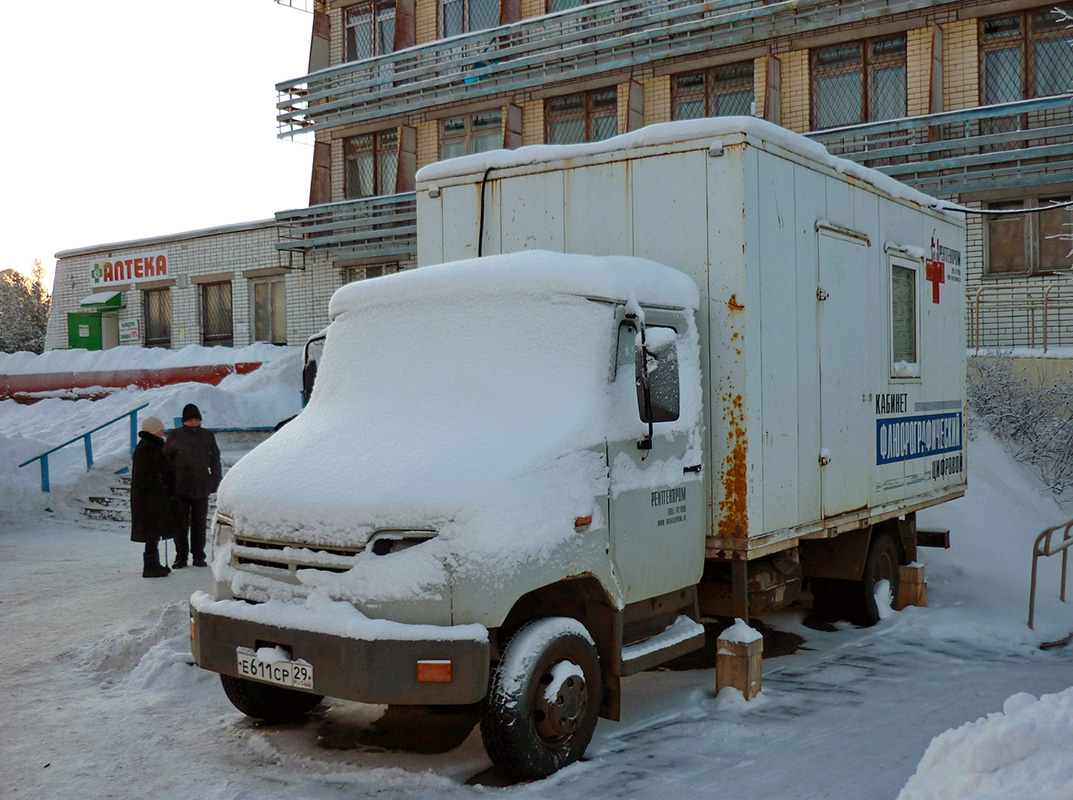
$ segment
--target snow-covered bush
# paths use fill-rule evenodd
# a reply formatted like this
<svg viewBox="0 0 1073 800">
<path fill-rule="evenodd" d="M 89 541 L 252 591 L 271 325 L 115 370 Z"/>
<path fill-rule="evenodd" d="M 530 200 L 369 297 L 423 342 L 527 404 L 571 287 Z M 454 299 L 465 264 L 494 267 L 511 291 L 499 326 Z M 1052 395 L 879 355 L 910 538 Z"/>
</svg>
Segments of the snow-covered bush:
<svg viewBox="0 0 1073 800">
<path fill-rule="evenodd" d="M 1073 372 L 1053 381 L 1044 381 L 1041 377 L 1033 378 L 1017 371 L 1013 358 L 1007 355 L 971 357 L 968 362 L 968 398 L 970 409 L 995 435 L 1006 442 L 1015 458 L 1030 465 L 1049 488 L 1056 494 L 1063 494 L 1073 483 Z"/>
</svg>

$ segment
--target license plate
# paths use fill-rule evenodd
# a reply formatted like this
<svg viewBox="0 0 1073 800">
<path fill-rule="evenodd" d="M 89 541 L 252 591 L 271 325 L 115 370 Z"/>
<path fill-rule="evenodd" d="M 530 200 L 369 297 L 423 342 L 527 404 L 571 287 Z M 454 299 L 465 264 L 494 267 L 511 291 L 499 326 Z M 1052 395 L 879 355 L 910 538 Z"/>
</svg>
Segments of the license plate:
<svg viewBox="0 0 1073 800">
<path fill-rule="evenodd" d="M 245 678 L 283 686 L 313 691 L 313 666 L 304 660 L 290 660 L 282 659 L 264 660 L 258 657 L 257 652 L 251 648 L 237 647 L 237 660 L 239 676 Z"/>
</svg>

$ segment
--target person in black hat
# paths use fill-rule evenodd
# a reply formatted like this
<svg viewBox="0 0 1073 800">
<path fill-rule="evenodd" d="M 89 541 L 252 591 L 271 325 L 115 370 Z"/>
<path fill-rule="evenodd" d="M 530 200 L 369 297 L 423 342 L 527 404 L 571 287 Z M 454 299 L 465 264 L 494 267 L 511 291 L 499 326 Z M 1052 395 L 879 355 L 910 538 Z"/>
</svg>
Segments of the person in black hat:
<svg viewBox="0 0 1073 800">
<path fill-rule="evenodd" d="M 176 558 L 172 568 L 179 569 L 186 567 L 188 555 L 195 567 L 207 567 L 205 558 L 206 526 L 209 495 L 217 490 L 222 475 L 220 454 L 213 432 L 201 426 L 201 413 L 195 404 L 186 404 L 182 413 L 183 425 L 167 434 L 165 451 L 174 464 L 176 476 L 176 493 L 179 497 L 182 516 L 182 526 L 176 538 Z"/>
<path fill-rule="evenodd" d="M 180 526 L 180 514 L 174 486 L 175 473 L 172 463 L 164 451 L 164 425 L 158 417 L 149 415 L 141 423 L 139 442 L 133 453 L 132 474 L 130 495 L 131 515 L 131 538 L 133 542 L 144 543 L 143 568 L 142 576 L 146 578 L 165 577 L 171 572 L 166 565 L 161 564 L 158 545 L 160 539 L 175 539 Z"/>
</svg>

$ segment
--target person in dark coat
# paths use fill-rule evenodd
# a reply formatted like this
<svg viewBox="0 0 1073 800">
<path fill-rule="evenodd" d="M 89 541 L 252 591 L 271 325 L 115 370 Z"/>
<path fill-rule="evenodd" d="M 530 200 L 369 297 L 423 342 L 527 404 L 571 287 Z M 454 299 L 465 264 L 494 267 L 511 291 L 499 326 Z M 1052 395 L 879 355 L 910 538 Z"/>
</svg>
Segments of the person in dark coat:
<svg viewBox="0 0 1073 800">
<path fill-rule="evenodd" d="M 137 445 L 133 454 L 132 475 L 130 495 L 131 507 L 131 540 L 145 544 L 142 576 L 147 578 L 167 576 L 171 571 L 167 566 L 161 564 L 158 545 L 160 539 L 174 539 L 179 527 L 179 512 L 175 492 L 175 472 L 171 461 L 164 453 L 164 427 L 160 418 L 150 415 L 143 419 Z"/>
<path fill-rule="evenodd" d="M 201 413 L 195 404 L 186 404 L 182 414 L 183 426 L 171 431 L 167 436 L 164 450 L 174 463 L 176 478 L 176 490 L 181 510 L 181 527 L 176 539 L 176 558 L 172 566 L 176 569 L 185 568 L 189 555 L 195 568 L 208 566 L 205 559 L 206 527 L 209 495 L 217 490 L 222 475 L 220 453 L 213 432 L 201 426 Z"/>
</svg>

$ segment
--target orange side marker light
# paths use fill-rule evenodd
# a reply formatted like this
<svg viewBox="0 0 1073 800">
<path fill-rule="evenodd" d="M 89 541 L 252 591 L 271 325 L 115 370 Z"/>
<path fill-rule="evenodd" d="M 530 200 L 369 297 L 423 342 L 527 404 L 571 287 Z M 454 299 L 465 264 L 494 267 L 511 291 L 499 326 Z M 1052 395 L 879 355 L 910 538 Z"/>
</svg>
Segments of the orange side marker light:
<svg viewBox="0 0 1073 800">
<path fill-rule="evenodd" d="M 418 682 L 429 683 L 450 683 L 452 680 L 452 662 L 449 660 L 422 660 L 417 662 L 417 678 Z"/>
</svg>

